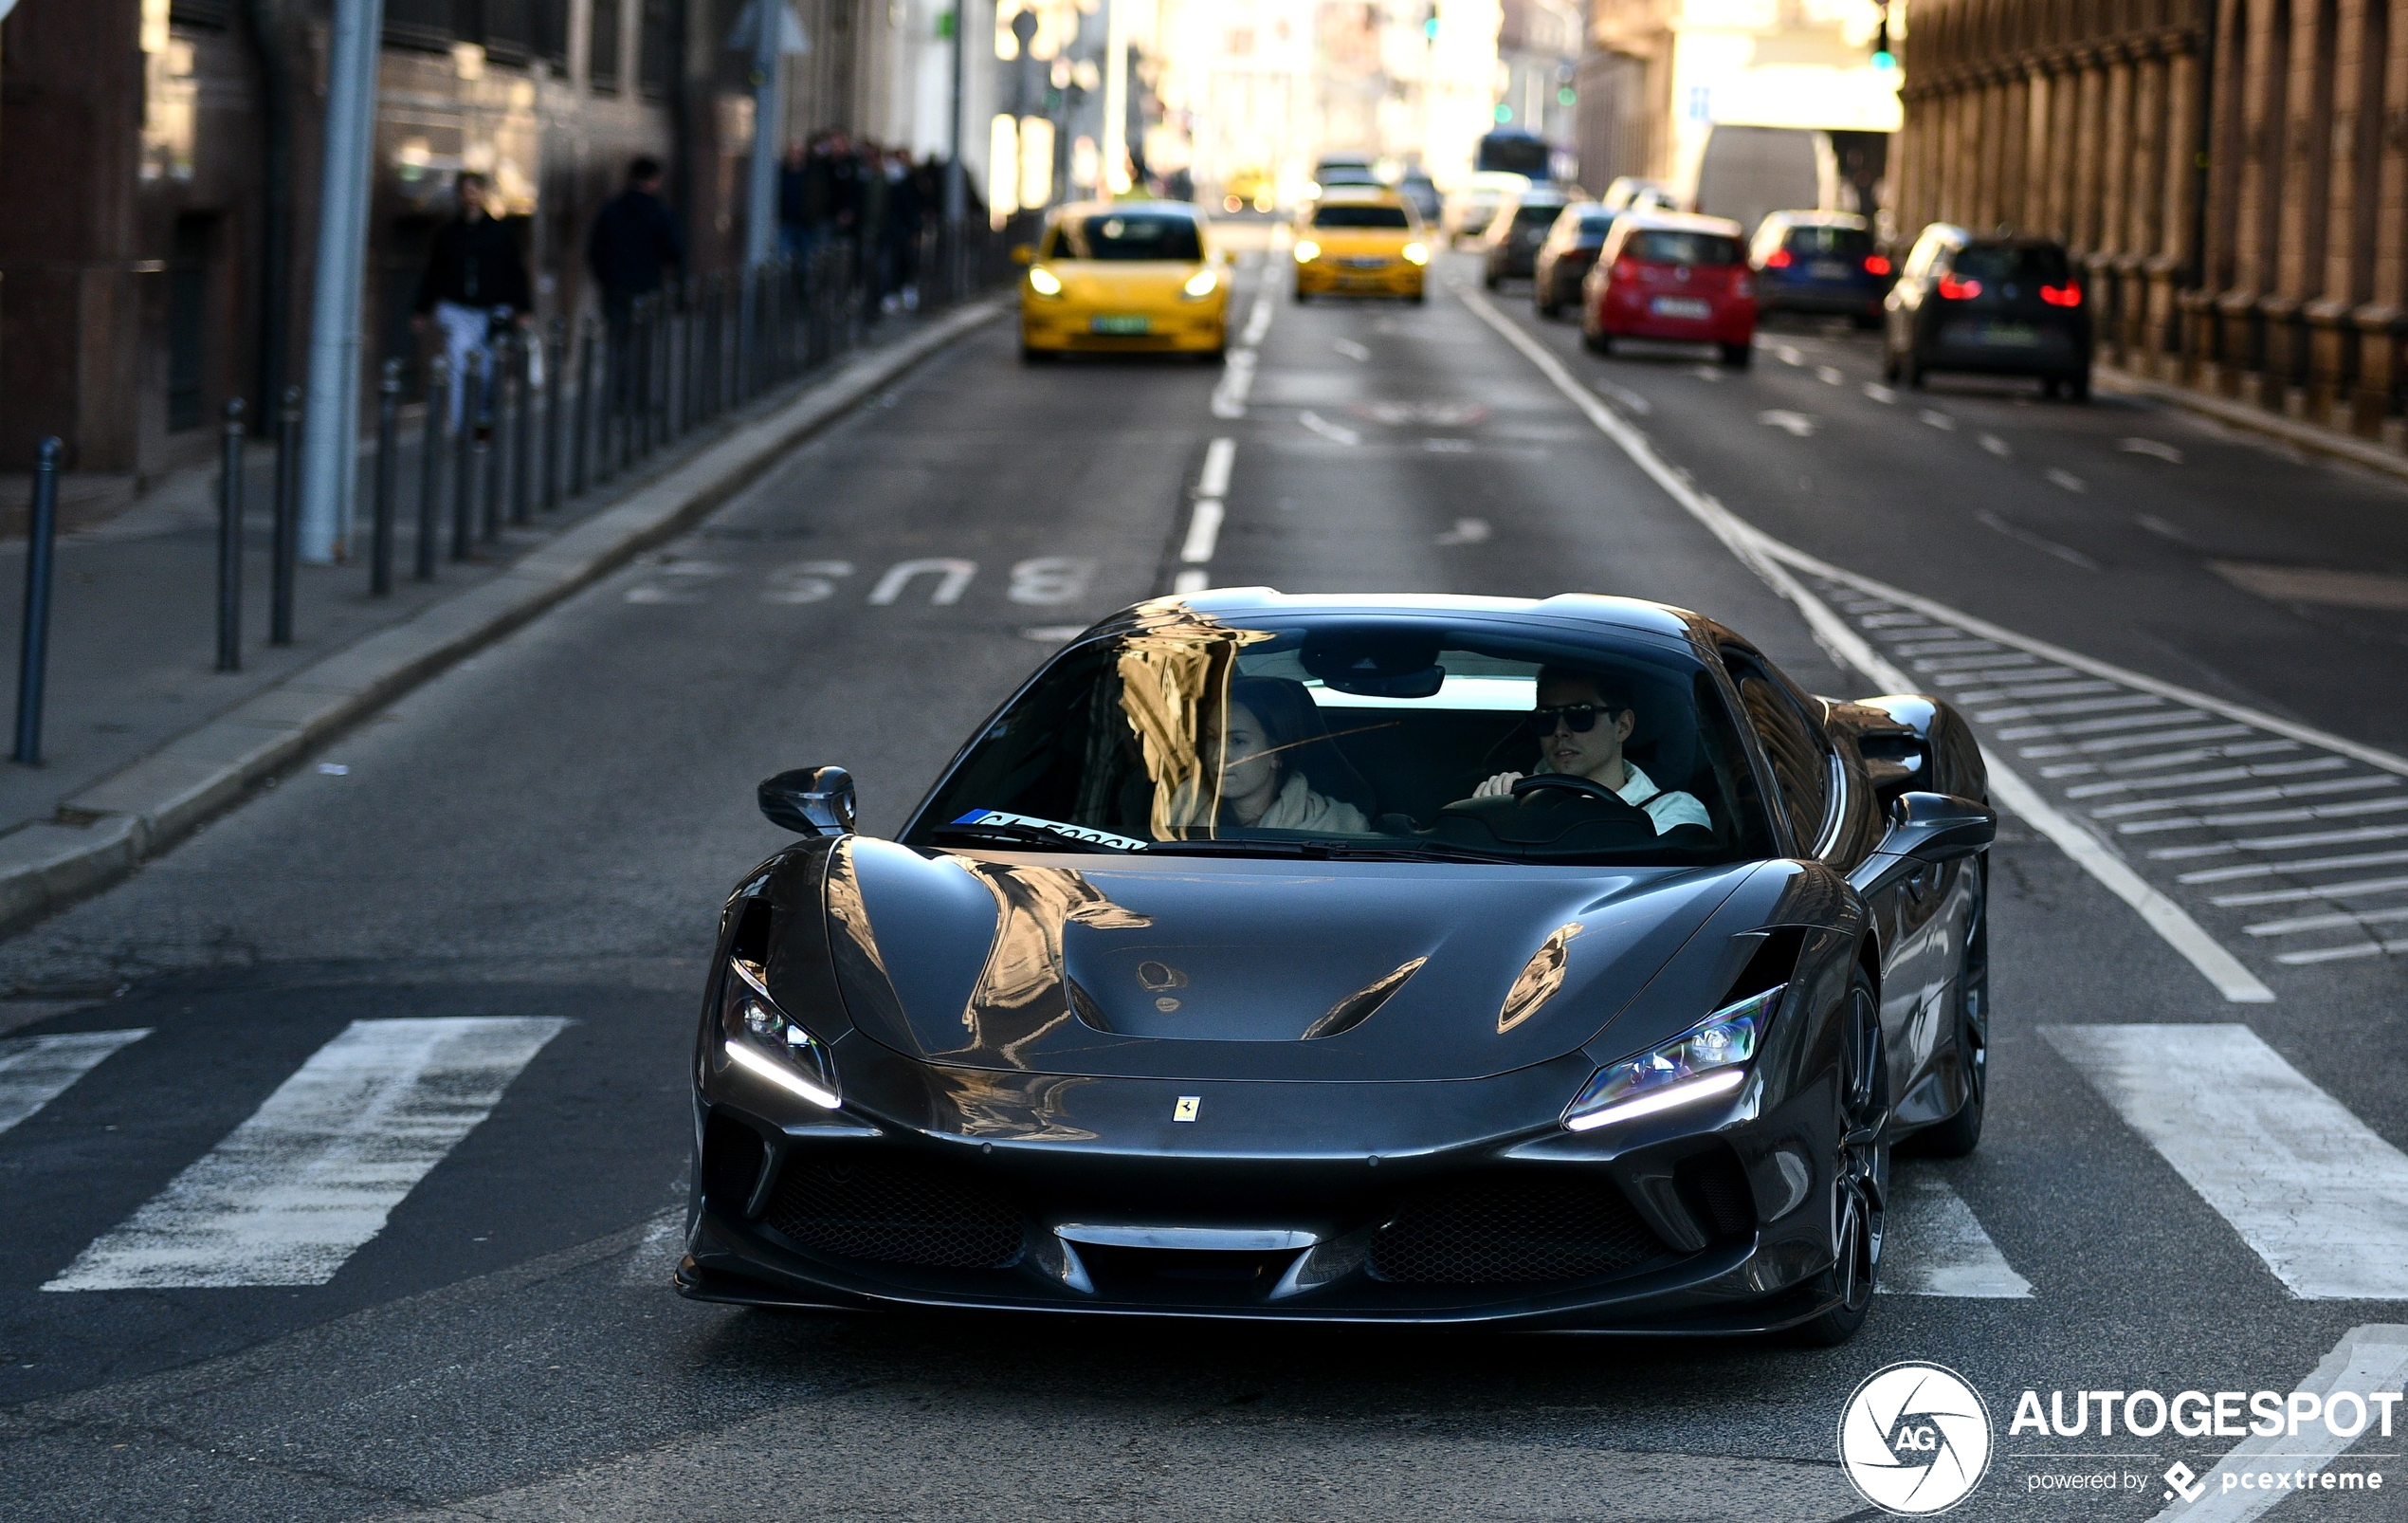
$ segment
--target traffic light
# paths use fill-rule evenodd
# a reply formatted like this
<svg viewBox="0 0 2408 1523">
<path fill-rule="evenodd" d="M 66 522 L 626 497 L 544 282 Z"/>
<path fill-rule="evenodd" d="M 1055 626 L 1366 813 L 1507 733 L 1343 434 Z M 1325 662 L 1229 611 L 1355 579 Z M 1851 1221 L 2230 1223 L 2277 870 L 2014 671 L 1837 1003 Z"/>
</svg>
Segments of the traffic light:
<svg viewBox="0 0 2408 1523">
<path fill-rule="evenodd" d="M 1438 18 L 1435 4 L 1427 4 L 1421 28 L 1427 41 L 1434 42 L 1438 33 Z"/>
<path fill-rule="evenodd" d="M 1870 64 L 1878 71 L 1887 72 L 1897 68 L 1897 60 L 1891 46 L 1888 6 L 1885 2 L 1881 7 L 1882 15 L 1876 28 Z"/>
</svg>

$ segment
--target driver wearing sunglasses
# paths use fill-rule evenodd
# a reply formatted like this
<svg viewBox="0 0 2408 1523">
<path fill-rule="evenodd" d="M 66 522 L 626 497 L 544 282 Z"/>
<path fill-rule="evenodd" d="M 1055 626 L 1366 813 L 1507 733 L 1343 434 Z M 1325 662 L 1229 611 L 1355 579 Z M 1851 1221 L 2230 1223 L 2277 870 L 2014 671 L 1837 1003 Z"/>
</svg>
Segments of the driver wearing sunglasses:
<svg viewBox="0 0 2408 1523">
<path fill-rule="evenodd" d="M 1650 816 L 1659 835 L 1683 824 L 1711 825 L 1705 806 L 1691 793 L 1663 790 L 1624 754 L 1623 746 L 1637 725 L 1634 707 L 1590 673 L 1557 668 L 1542 668 L 1537 681 L 1535 709 L 1526 722 L 1540 747 L 1539 772 L 1584 778 L 1603 785 Z M 1508 771 L 1488 778 L 1475 789 L 1475 798 L 1507 795 L 1523 775 Z"/>
</svg>

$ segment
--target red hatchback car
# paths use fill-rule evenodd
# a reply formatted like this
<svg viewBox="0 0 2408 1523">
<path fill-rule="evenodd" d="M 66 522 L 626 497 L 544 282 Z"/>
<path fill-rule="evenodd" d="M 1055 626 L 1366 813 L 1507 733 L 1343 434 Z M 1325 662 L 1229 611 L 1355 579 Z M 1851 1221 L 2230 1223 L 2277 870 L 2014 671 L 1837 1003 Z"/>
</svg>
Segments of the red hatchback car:
<svg viewBox="0 0 2408 1523">
<path fill-rule="evenodd" d="M 1725 219 L 1651 211 L 1623 215 L 1582 284 L 1583 341 L 1592 352 L 1607 354 L 1617 338 L 1717 344 L 1724 364 L 1743 369 L 1750 361 L 1757 313 L 1754 284 L 1739 224 Z"/>
</svg>

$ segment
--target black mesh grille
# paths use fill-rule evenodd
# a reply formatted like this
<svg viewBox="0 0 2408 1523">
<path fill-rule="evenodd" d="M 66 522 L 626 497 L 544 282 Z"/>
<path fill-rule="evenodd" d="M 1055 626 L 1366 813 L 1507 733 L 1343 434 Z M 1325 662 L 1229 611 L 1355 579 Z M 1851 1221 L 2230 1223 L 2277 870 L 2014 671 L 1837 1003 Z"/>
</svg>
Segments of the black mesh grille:
<svg viewBox="0 0 2408 1523">
<path fill-rule="evenodd" d="M 1012 1205 L 975 1181 L 949 1169 L 910 1160 L 830 1161 L 799 1157 L 789 1164 L 765 1215 L 769 1226 L 804 1247 L 828 1255 L 884 1262 L 956 1268 L 1004 1267 L 1018 1257 L 1022 1239 L 1022 1217 Z"/>
<path fill-rule="evenodd" d="M 1676 1180 L 1683 1190 L 1701 1227 L 1715 1237 L 1736 1237 L 1754 1232 L 1757 1220 L 1753 1192 L 1737 1158 L 1726 1152 L 1714 1152 L 1686 1161 L 1675 1171 Z"/>
<path fill-rule="evenodd" d="M 1374 1237 L 1370 1264 L 1375 1275 L 1391 1282 L 1449 1285 L 1547 1282 L 1588 1278 L 1631 1267 L 1665 1251 L 1615 1185 L 1606 1181 L 1505 1177 L 1456 1181 L 1406 1202 L 1394 1220 Z"/>
</svg>

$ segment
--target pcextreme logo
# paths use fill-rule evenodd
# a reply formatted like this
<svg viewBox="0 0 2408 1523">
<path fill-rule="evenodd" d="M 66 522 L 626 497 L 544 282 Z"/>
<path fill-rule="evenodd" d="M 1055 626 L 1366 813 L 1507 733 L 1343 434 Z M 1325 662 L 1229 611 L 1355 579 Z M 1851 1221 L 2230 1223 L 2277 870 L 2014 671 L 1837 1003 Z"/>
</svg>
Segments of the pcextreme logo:
<svg viewBox="0 0 2408 1523">
<path fill-rule="evenodd" d="M 1838 1429 L 1838 1455 L 1850 1481 L 1870 1504 L 1897 1515 L 1925 1515 L 1944 1512 L 1967 1496 L 1980 1481 L 1990 1463 L 1993 1431 L 1985 1403 L 1964 1379 L 1944 1367 L 1922 1362 L 1903 1362 L 1881 1368 L 1858 1385 L 1845 1405 Z"/>
</svg>

